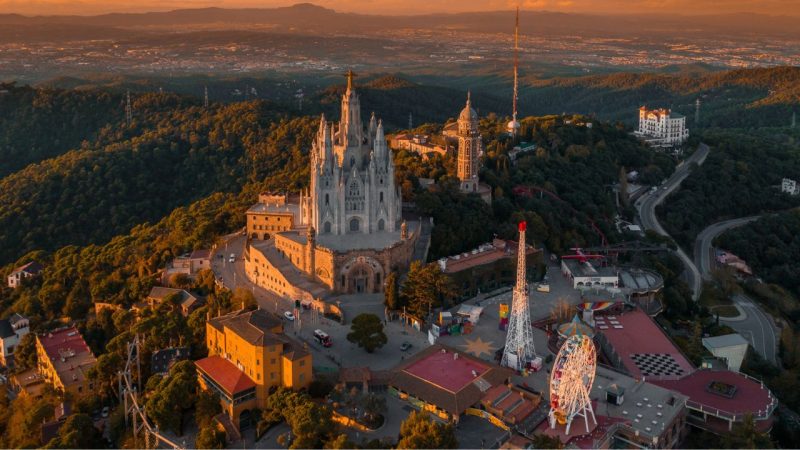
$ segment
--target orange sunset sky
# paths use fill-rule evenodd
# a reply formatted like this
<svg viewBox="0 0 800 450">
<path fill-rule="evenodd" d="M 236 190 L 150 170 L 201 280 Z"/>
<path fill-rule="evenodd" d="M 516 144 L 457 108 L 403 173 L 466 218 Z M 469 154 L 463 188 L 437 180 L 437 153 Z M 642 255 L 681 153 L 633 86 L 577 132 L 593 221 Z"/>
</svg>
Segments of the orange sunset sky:
<svg viewBox="0 0 800 450">
<path fill-rule="evenodd" d="M 505 0 L 318 0 L 313 3 L 344 12 L 357 12 L 371 14 L 415 14 L 510 9 L 518 4 L 525 9 L 606 14 L 657 13 L 699 14 L 753 12 L 777 15 L 800 15 L 800 0 Z M 113 12 L 131 12 L 160 11 L 185 8 L 221 7 L 232 8 L 289 6 L 300 1 L 268 0 L 55 0 L 0 0 L 0 13 L 18 13 L 30 15 L 73 14 L 89 15 Z"/>
</svg>

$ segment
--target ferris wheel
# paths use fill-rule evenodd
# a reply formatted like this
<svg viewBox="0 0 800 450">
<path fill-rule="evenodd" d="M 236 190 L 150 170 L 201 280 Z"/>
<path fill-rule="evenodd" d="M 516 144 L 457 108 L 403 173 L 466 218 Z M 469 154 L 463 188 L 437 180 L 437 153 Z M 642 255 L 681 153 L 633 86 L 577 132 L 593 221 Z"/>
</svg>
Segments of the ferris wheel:
<svg viewBox="0 0 800 450">
<path fill-rule="evenodd" d="M 557 355 L 552 369 L 550 381 L 550 404 L 549 421 L 552 429 L 558 425 L 566 425 L 566 433 L 569 434 L 571 423 L 576 416 L 581 416 L 585 419 L 586 432 L 589 433 L 589 415 L 596 426 L 597 422 L 593 410 L 589 394 L 594 381 L 596 368 L 596 351 L 592 338 L 579 334 L 570 337 L 564 342 Z"/>
</svg>

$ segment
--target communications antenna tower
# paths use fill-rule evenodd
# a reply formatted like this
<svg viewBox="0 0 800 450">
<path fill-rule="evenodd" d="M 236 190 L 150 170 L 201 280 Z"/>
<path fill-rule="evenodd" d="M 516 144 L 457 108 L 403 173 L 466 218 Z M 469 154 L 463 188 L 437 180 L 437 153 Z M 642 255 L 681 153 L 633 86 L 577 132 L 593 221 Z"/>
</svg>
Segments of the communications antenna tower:
<svg viewBox="0 0 800 450">
<path fill-rule="evenodd" d="M 701 102 L 700 98 L 697 98 L 695 103 L 696 107 L 695 114 L 695 118 L 694 123 L 695 121 L 695 126 L 698 126 L 700 118 L 700 110 Z"/>
<path fill-rule="evenodd" d="M 535 352 L 528 300 L 528 284 L 526 278 L 526 251 L 527 247 L 525 238 L 526 232 L 526 222 L 519 222 L 519 239 L 517 259 L 517 275 L 516 284 L 513 290 L 513 297 L 508 330 L 504 352 L 502 358 L 501 365 L 506 366 L 519 371 L 525 368 L 535 357 Z"/>
<path fill-rule="evenodd" d="M 131 91 L 127 90 L 126 95 L 126 108 L 125 106 L 126 122 L 128 126 L 130 126 L 132 122 L 133 115 L 131 101 L 130 96 L 130 92 Z"/>
<path fill-rule="evenodd" d="M 146 416 L 143 405 L 139 404 L 139 395 L 142 389 L 140 357 L 142 344 L 138 333 L 132 341 L 127 344 L 128 357 L 123 371 L 118 372 L 119 384 L 119 391 L 123 398 L 123 404 L 126 428 L 131 424 L 134 438 L 134 446 L 138 448 L 153 449 L 162 446 L 175 449 L 183 449 L 186 445 L 180 445 L 159 432 L 157 426 L 151 425 Z M 142 446 L 138 440 L 140 436 L 144 438 Z M 135 371 L 136 384 L 133 380 Z"/>
<path fill-rule="evenodd" d="M 516 16 L 514 40 L 514 73 L 513 96 L 513 110 L 512 121 L 508 123 L 508 132 L 512 137 L 516 137 L 519 129 L 520 125 L 517 119 L 518 111 L 517 112 L 518 92 L 518 67 L 519 59 L 518 55 L 519 47 L 518 39 L 519 23 L 519 5 L 516 11 Z"/>
</svg>

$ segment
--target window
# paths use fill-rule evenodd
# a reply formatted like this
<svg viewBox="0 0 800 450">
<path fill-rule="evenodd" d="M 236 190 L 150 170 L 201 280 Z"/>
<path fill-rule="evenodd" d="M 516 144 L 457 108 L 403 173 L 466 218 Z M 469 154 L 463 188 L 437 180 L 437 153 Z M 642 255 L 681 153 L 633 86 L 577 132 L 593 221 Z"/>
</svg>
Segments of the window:
<svg viewBox="0 0 800 450">
<path fill-rule="evenodd" d="M 325 196 L 325 204 L 326 206 L 329 205 L 329 194 L 326 193 Z"/>
<path fill-rule="evenodd" d="M 275 372 L 271 372 L 270 375 L 270 379 L 273 380 L 275 379 Z"/>
<path fill-rule="evenodd" d="M 351 232 L 358 232 L 359 230 L 359 220 L 356 218 L 354 218 L 350 220 L 350 224 L 349 228 Z"/>
<path fill-rule="evenodd" d="M 299 381 L 302 382 L 303 382 L 305 377 L 304 375 L 306 374 L 300 374 L 299 377 Z"/>
<path fill-rule="evenodd" d="M 331 223 L 329 222 L 325 222 L 323 227 L 325 233 L 331 233 Z"/>
<path fill-rule="evenodd" d="M 382 203 L 384 201 L 384 197 L 383 192 L 380 192 L 379 195 L 379 201 Z"/>
<path fill-rule="evenodd" d="M 300 367 L 304 367 L 305 365 L 305 360 L 300 360 L 299 365 Z"/>
<path fill-rule="evenodd" d="M 276 363 L 276 359 L 275 358 L 271 358 L 270 363 L 270 364 L 274 364 Z"/>
<path fill-rule="evenodd" d="M 349 195 L 352 196 L 358 196 L 360 195 L 360 191 L 358 182 L 355 180 L 352 181 L 349 187 Z"/>
<path fill-rule="evenodd" d="M 256 366 L 259 366 L 260 364 L 260 360 L 258 359 L 256 359 Z"/>
<path fill-rule="evenodd" d="M 256 375 L 257 381 L 260 381 L 260 373 L 257 373 Z"/>
<path fill-rule="evenodd" d="M 382 219 L 381 218 L 378 222 L 378 229 L 379 231 L 383 231 L 385 228 L 385 221 Z"/>
</svg>

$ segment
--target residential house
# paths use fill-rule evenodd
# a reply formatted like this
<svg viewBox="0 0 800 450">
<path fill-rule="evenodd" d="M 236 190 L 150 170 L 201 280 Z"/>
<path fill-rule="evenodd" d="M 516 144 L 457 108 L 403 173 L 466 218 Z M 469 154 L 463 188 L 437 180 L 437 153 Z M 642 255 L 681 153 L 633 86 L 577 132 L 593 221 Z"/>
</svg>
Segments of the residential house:
<svg viewBox="0 0 800 450">
<path fill-rule="evenodd" d="M 37 262 L 33 261 L 16 268 L 8 275 L 8 287 L 12 288 L 16 288 L 20 286 L 23 279 L 34 277 L 40 274 L 43 269 L 43 266 Z"/>
<path fill-rule="evenodd" d="M 29 333 L 29 320 L 20 314 L 14 313 L 9 318 L 0 320 L 0 364 L 9 367 L 13 365 L 13 352 L 23 336 Z"/>
<path fill-rule="evenodd" d="M 96 359 L 91 350 L 75 327 L 69 327 L 37 336 L 36 343 L 39 373 L 43 376 L 47 383 L 51 384 L 55 390 L 64 393 L 68 392 L 77 397 L 83 396 L 92 392 L 94 388 L 93 384 L 88 378 L 88 372 L 96 363 Z"/>
</svg>

